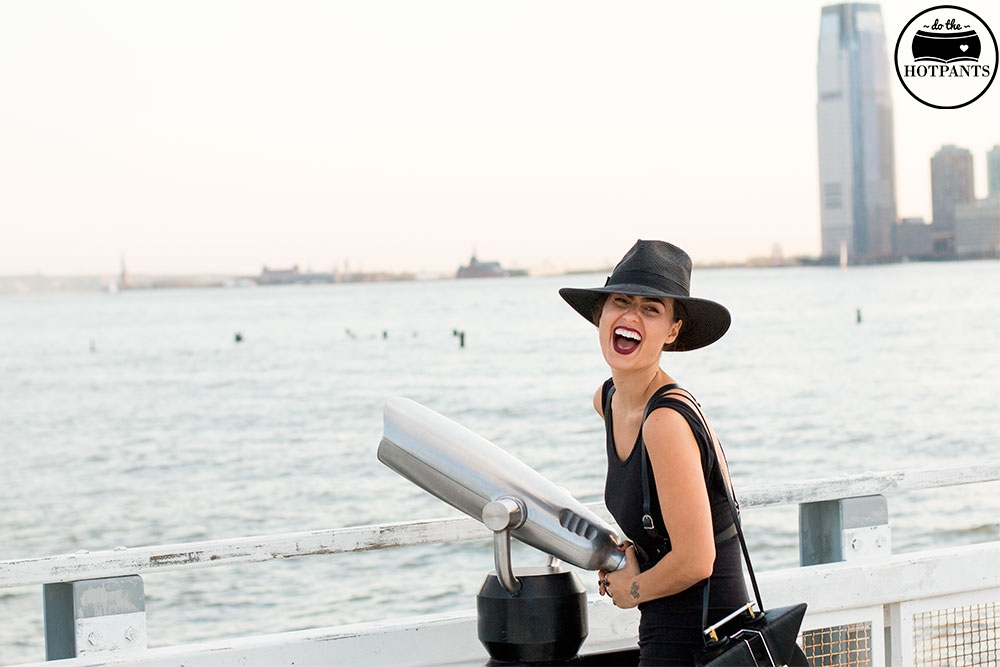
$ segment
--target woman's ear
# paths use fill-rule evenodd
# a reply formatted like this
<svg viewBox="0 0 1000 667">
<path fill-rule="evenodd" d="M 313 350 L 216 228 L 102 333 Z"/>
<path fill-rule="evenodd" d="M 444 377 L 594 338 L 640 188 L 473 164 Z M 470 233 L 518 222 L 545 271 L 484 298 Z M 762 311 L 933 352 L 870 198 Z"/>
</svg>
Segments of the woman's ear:
<svg viewBox="0 0 1000 667">
<path fill-rule="evenodd" d="M 666 343 L 668 345 L 672 344 L 676 341 L 678 337 L 683 324 L 683 320 L 675 320 L 671 326 Z"/>
</svg>

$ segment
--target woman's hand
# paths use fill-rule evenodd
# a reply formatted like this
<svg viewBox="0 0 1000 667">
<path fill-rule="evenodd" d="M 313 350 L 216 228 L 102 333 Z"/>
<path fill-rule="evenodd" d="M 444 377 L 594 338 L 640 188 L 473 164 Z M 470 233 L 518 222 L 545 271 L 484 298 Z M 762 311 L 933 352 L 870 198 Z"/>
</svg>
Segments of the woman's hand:
<svg viewBox="0 0 1000 667">
<path fill-rule="evenodd" d="M 638 579 L 640 571 L 635 548 L 631 543 L 627 542 L 618 547 L 625 553 L 626 563 L 623 568 L 613 572 L 599 570 L 599 593 L 610 597 L 614 605 L 623 609 L 635 607 L 639 603 L 640 593 Z"/>
</svg>

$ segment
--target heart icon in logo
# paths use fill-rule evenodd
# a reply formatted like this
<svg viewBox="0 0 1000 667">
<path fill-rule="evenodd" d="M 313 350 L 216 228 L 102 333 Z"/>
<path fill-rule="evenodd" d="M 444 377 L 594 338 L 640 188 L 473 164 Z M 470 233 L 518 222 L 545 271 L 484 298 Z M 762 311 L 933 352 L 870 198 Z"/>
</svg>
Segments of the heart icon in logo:
<svg viewBox="0 0 1000 667">
<path fill-rule="evenodd" d="M 962 52 L 963 52 L 967 51 L 969 47 L 967 44 L 963 44 L 959 47 Z"/>
</svg>

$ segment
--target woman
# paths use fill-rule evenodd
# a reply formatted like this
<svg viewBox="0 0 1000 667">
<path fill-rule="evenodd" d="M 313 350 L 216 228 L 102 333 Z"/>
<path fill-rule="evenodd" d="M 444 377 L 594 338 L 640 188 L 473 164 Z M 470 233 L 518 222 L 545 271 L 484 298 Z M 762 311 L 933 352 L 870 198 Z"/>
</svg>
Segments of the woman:
<svg viewBox="0 0 1000 667">
<path fill-rule="evenodd" d="M 747 603 L 739 544 L 727 495 L 728 473 L 723 456 L 695 400 L 659 365 L 663 350 L 693 350 L 713 343 L 728 330 L 731 315 L 721 304 L 689 296 L 691 260 L 683 250 L 663 241 L 639 241 L 628 251 L 603 287 L 591 289 L 563 288 L 559 294 L 585 318 L 597 325 L 602 352 L 611 370 L 611 378 L 594 393 L 594 407 L 606 422 L 608 463 L 605 491 L 605 504 L 631 543 L 626 546 L 626 566 L 616 572 L 599 572 L 599 590 L 621 608 L 640 607 L 640 664 L 692 665 L 694 652 L 702 647 L 703 610 L 707 585 L 710 624 Z"/>
</svg>

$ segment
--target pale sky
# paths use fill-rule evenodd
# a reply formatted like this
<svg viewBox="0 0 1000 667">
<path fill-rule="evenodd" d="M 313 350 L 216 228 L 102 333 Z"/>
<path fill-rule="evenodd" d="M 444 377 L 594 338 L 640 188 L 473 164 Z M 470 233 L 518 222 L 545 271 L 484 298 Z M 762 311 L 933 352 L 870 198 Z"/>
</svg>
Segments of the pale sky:
<svg viewBox="0 0 1000 667">
<path fill-rule="evenodd" d="M 601 267 L 615 262 L 637 238 L 662 238 L 683 246 L 699 263 L 767 255 L 777 243 L 786 255 L 819 254 L 819 214 L 816 142 L 816 51 L 822 2 L 807 0 L 714 3 L 436 0 L 314 2 L 202 0 L 188 2 L 3 0 L 0 4 L 0 274 L 115 274 L 123 254 L 131 273 L 259 273 L 260 266 L 399 271 L 452 272 L 472 254 L 513 267 L 548 270 Z M 945 143 L 973 151 L 977 196 L 985 196 L 985 152 L 1000 141 L 1000 82 L 969 107 L 935 110 L 913 100 L 893 76 L 898 208 L 900 216 L 930 218 L 930 156 Z M 888 0 L 882 3 L 890 59 L 899 33 L 912 17 L 936 3 Z M 1000 32 L 1000 11 L 994 1 L 962 4 Z"/>
</svg>

